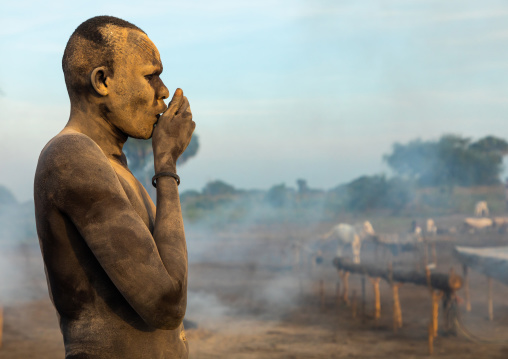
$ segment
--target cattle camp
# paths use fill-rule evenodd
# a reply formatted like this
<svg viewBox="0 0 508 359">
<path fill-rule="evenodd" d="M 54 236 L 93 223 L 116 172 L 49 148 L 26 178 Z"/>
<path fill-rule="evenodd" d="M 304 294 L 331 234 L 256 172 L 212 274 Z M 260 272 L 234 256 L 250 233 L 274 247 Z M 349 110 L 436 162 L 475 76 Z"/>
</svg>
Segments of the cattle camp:
<svg viewBox="0 0 508 359">
<path fill-rule="evenodd" d="M 233 351 L 245 354 L 255 344 L 257 354 L 263 348 L 269 352 L 280 346 L 273 358 L 282 358 L 296 350 L 311 350 L 320 357 L 331 356 L 337 350 L 353 357 L 374 357 L 379 353 L 396 358 L 417 357 L 471 358 L 480 356 L 502 358 L 506 344 L 508 280 L 508 240 L 504 185 L 454 189 L 453 193 L 431 192 L 427 189 L 416 190 L 418 195 L 434 196 L 436 203 L 445 196 L 458 207 L 446 210 L 433 208 L 437 215 L 395 213 L 391 208 L 372 211 L 330 211 L 338 193 L 310 188 L 305 181 L 299 180 L 300 190 L 275 185 L 271 191 L 245 193 L 223 182 L 210 183 L 201 193 L 187 193 L 182 196 L 182 206 L 187 219 L 190 283 L 188 308 L 184 323 L 188 340 L 196 344 L 197 357 L 208 358 L 209 352 L 222 353 Z M 3 253 L 8 253 L 2 269 L 9 279 L 0 284 L 2 292 L 2 350 L 14 348 L 21 339 L 25 351 L 43 344 L 50 354 L 61 350 L 50 302 L 45 296 L 45 282 L 37 248 L 18 235 L 2 242 Z M 18 218 L 30 210 L 22 204 L 10 203 L 10 218 Z M 476 202 L 486 202 L 490 213 L 477 213 Z M 6 263 L 24 263 L 23 271 L 5 267 Z M 314 342 L 301 344 L 302 336 L 306 337 L 311 329 Z M 20 339 L 16 327 L 31 335 Z M 209 209 L 197 206 L 214 201 Z M 248 207 L 256 211 L 243 212 Z"/>
<path fill-rule="evenodd" d="M 265 0 L 121 1 L 3 0 L 0 16 L 0 359 L 508 359 L 508 0 Z"/>
</svg>

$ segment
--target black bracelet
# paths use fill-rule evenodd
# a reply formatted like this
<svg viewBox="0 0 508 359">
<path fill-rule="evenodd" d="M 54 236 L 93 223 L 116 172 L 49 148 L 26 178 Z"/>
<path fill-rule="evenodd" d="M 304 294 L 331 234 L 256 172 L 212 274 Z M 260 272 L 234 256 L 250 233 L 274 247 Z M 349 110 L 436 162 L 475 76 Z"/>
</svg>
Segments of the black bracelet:
<svg viewBox="0 0 508 359">
<path fill-rule="evenodd" d="M 156 189 L 156 179 L 160 178 L 158 177 L 168 176 L 173 177 L 176 181 L 178 186 L 180 183 L 180 178 L 176 173 L 170 172 L 162 172 L 153 176 L 152 180 L 152 184 Z"/>
</svg>

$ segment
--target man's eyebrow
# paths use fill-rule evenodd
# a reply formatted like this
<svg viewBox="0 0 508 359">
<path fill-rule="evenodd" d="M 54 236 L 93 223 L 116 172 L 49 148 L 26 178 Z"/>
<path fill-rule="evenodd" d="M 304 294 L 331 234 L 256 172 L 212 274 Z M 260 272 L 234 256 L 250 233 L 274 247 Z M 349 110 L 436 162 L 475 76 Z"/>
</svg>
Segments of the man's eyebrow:
<svg viewBox="0 0 508 359">
<path fill-rule="evenodd" d="M 151 72 L 154 74 L 160 75 L 163 71 L 163 67 L 162 64 L 158 63 L 160 64 L 154 64 L 154 70 Z"/>
</svg>

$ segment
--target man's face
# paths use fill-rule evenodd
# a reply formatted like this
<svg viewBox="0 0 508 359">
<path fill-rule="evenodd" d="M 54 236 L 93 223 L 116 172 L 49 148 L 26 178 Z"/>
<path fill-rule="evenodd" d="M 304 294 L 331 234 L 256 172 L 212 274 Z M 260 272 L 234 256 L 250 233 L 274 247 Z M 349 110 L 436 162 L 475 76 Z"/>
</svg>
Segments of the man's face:
<svg viewBox="0 0 508 359">
<path fill-rule="evenodd" d="M 114 60 L 114 75 L 107 80 L 108 91 L 107 108 L 104 114 L 108 121 L 128 136 L 136 138 L 148 139 L 152 136 L 153 128 L 158 119 L 158 115 L 166 109 L 163 99 L 169 97 L 169 92 L 159 76 L 163 70 L 158 50 L 146 35 L 136 30 L 122 29 L 125 33 L 123 34 L 124 46 L 120 45 Z"/>
</svg>

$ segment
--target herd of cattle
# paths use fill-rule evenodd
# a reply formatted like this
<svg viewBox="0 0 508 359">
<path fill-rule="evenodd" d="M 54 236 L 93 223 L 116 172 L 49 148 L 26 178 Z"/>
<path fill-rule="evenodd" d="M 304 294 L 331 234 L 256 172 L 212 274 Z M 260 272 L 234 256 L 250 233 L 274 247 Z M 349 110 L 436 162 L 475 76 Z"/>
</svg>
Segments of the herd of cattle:
<svg viewBox="0 0 508 359">
<path fill-rule="evenodd" d="M 362 243 L 366 241 L 370 241 L 374 243 L 391 249 L 398 248 L 399 250 L 405 246 L 410 246 L 427 239 L 431 239 L 438 234 L 453 234 L 459 231 L 472 233 L 490 229 L 494 229 L 500 232 L 506 232 L 508 228 L 508 217 L 496 217 L 490 218 L 487 202 L 481 201 L 475 205 L 474 217 L 468 217 L 463 220 L 462 227 L 438 228 L 433 219 L 429 218 L 426 220 L 423 226 L 418 225 L 416 221 L 412 221 L 411 225 L 406 233 L 388 234 L 377 234 L 369 221 L 353 225 L 345 223 L 340 223 L 334 226 L 327 232 L 320 236 L 319 240 L 312 245 L 308 252 L 317 253 L 318 257 L 335 250 L 335 255 L 339 257 L 351 255 L 354 263 L 360 263 L 360 258 Z"/>
</svg>

